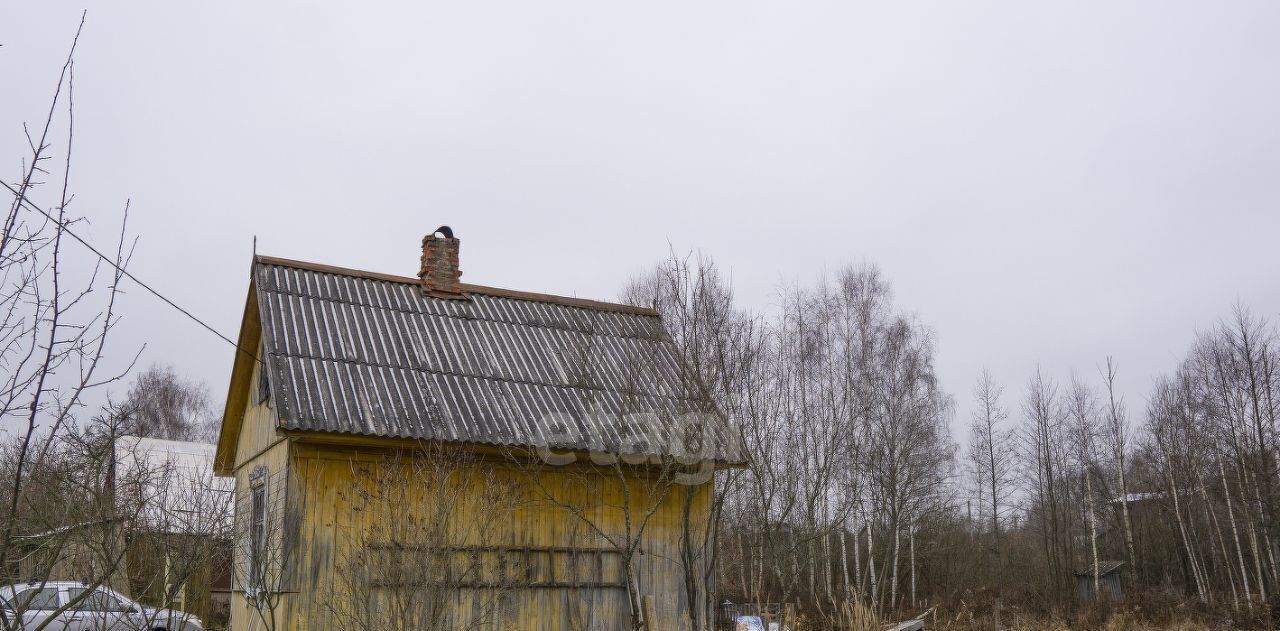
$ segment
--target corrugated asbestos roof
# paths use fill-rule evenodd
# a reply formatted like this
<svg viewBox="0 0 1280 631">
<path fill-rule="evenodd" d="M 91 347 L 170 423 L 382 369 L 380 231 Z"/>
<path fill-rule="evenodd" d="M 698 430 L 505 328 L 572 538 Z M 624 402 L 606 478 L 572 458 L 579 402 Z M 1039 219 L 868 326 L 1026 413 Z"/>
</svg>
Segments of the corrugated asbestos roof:
<svg viewBox="0 0 1280 631">
<path fill-rule="evenodd" d="M 470 300 L 426 297 L 415 280 L 258 256 L 253 270 L 262 327 L 263 346 L 271 394 L 283 429 L 515 446 L 534 446 L 653 455 L 671 454 L 730 463 L 743 462 L 737 430 L 707 402 L 696 382 L 685 377 L 675 348 L 652 310 L 464 285 Z"/>
</svg>

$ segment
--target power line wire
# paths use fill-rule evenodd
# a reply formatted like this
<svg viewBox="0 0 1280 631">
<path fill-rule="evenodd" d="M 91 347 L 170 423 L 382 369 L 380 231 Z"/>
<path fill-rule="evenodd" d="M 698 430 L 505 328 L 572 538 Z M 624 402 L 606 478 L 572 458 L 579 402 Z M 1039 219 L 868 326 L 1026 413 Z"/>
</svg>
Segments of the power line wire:
<svg viewBox="0 0 1280 631">
<path fill-rule="evenodd" d="M 196 316 L 139 279 L 120 265 L 70 229 L 66 222 L 62 222 L 32 202 L 3 180 L 0 180 L 0 184 L 14 195 L 21 205 L 37 212 L 52 221 L 69 235 L 123 275 L 147 291 L 231 345 L 239 351 L 248 355 L 256 361 L 259 361 L 255 354 L 247 350 Z"/>
</svg>

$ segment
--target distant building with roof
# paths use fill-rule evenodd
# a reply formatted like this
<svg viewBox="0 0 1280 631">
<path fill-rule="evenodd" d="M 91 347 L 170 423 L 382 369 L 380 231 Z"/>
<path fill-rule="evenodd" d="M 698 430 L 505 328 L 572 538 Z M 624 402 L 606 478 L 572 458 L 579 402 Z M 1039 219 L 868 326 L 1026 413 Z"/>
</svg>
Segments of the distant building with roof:
<svg viewBox="0 0 1280 631">
<path fill-rule="evenodd" d="M 115 516 L 84 523 L 71 523 L 49 531 L 24 535 L 18 539 L 25 550 L 18 572 L 23 580 L 91 580 L 102 576 L 108 586 L 147 605 L 184 610 L 206 620 L 226 619 L 231 590 L 231 539 L 233 481 L 213 475 L 214 446 L 209 444 L 131 436 L 114 437 L 106 478 Z"/>
<path fill-rule="evenodd" d="M 145 496 L 124 503 L 141 507 L 130 533 L 127 560 L 128 594 L 141 602 L 180 609 L 206 620 L 217 620 L 226 618 L 231 596 L 231 535 L 234 482 L 214 475 L 212 467 L 216 446 L 204 443 L 126 436 L 115 441 L 116 478 L 144 480 L 144 484 L 131 486 Z"/>
</svg>

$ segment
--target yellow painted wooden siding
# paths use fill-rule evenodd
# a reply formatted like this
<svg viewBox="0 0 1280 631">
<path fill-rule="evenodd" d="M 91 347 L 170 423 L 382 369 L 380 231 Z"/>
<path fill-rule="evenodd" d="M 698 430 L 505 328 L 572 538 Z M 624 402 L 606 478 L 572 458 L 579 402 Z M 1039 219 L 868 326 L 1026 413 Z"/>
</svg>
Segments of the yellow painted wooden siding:
<svg viewBox="0 0 1280 631">
<path fill-rule="evenodd" d="M 339 572 L 378 524 L 401 517 L 384 514 L 387 508 L 362 500 L 365 494 L 377 491 L 383 465 L 366 456 L 357 456 L 352 449 L 294 445 L 290 459 L 291 496 L 299 513 L 296 570 L 293 581 L 297 593 L 282 598 L 283 626 L 288 629 L 338 629 L 332 610 L 353 598 Z M 620 557 L 602 551 L 600 559 L 578 564 L 579 579 L 593 579 L 601 572 L 620 583 L 618 587 L 514 587 L 504 592 L 497 606 L 475 590 L 464 590 L 455 598 L 453 615 L 466 618 L 471 610 L 480 609 L 489 621 L 479 628 L 536 631 L 606 630 L 627 628 L 627 593 L 621 586 Z M 521 557 L 526 549 L 584 548 L 600 550 L 609 548 L 582 519 L 546 501 L 545 492 L 527 485 L 529 474 L 492 461 L 467 465 L 486 468 L 470 485 L 487 484 L 520 489 L 521 495 L 507 514 L 474 513 L 482 508 L 463 501 L 453 518 L 466 527 L 482 517 L 503 520 L 486 541 L 478 541 L 474 530 L 454 533 L 459 544 L 495 546 Z M 641 555 L 635 560 L 641 594 L 654 597 L 658 614 L 657 629 L 680 629 L 682 612 L 687 608 L 682 570 L 678 562 L 684 493 L 693 493 L 695 520 L 707 510 L 711 485 L 678 487 L 647 524 Z M 586 495 L 597 494 L 598 501 L 588 509 L 588 518 L 611 534 L 623 533 L 622 482 L 603 476 L 586 476 L 553 471 L 542 474 L 542 487 L 563 502 L 584 505 Z M 545 577 L 553 563 L 562 576 L 573 569 L 568 551 L 541 553 L 538 576 Z M 648 504 L 646 497 L 633 497 L 633 514 L 638 518 Z M 431 510 L 430 506 L 401 506 L 404 516 Z M 643 482 L 631 481 L 632 495 L 642 495 Z M 240 620 L 233 627 L 238 631 L 252 629 Z M 413 503 L 431 501 L 431 495 L 423 493 Z M 594 486 L 585 493 L 581 486 L 584 479 Z M 473 488 L 468 494 L 483 495 L 484 491 Z"/>
<path fill-rule="evenodd" d="M 260 468 L 265 472 L 269 511 L 269 519 L 282 524 L 288 499 L 289 449 L 288 440 L 277 432 L 277 418 L 270 401 L 260 402 L 257 394 L 260 364 L 256 361 L 247 385 L 249 395 L 234 457 L 235 496 L 235 509 L 233 533 L 233 591 L 231 599 L 232 629 L 282 629 L 283 617 L 278 625 L 264 625 L 257 612 L 245 599 L 244 590 L 249 545 L 248 530 L 250 492 L 254 471 Z M 268 550 L 278 550 L 284 533 L 278 529 L 272 534 L 277 541 L 268 544 Z"/>
<path fill-rule="evenodd" d="M 278 420 L 271 401 L 259 402 L 258 387 L 262 363 L 253 361 L 253 369 L 246 384 L 241 386 L 249 391 L 248 399 L 235 451 L 234 464 L 238 479 L 249 461 L 258 459 L 263 452 L 281 439 L 277 431 Z"/>
</svg>

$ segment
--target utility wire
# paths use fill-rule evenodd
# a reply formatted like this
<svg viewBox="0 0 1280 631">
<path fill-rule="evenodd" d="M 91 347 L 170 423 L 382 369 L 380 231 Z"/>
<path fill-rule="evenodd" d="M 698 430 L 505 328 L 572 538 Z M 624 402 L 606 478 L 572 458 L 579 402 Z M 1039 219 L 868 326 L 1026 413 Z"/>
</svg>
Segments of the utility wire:
<svg viewBox="0 0 1280 631">
<path fill-rule="evenodd" d="M 62 222 L 32 202 L 24 196 L 20 196 L 17 190 L 1 179 L 0 184 L 18 198 L 21 205 L 37 212 L 52 221 L 68 234 L 121 274 L 201 326 L 258 362 L 259 360 L 255 354 L 243 348 L 237 343 L 170 299 L 135 276 L 70 229 L 66 222 Z"/>
</svg>

